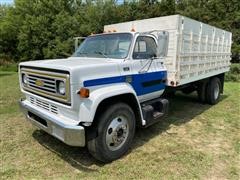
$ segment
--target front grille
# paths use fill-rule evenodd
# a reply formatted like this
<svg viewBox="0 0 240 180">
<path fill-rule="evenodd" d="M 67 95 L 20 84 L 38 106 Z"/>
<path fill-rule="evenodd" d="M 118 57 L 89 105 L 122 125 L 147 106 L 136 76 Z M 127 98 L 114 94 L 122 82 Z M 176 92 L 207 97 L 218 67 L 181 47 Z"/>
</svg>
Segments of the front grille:
<svg viewBox="0 0 240 180">
<path fill-rule="evenodd" d="M 58 110 L 57 106 L 53 105 L 39 99 L 32 97 L 29 98 L 30 103 L 39 107 L 55 114 L 58 114 Z"/>
<path fill-rule="evenodd" d="M 43 77 L 42 76 L 38 76 L 30 74 L 29 74 L 27 78 L 28 83 L 30 87 L 43 90 L 49 92 L 53 93 L 57 93 L 56 84 L 56 79 Z M 37 85 L 37 83 L 39 80 L 42 81 L 43 85 L 41 86 Z"/>
<path fill-rule="evenodd" d="M 45 97 L 49 98 L 49 99 L 64 103 L 70 105 L 70 91 L 69 74 L 65 72 L 64 73 L 47 71 L 41 70 L 32 69 L 23 67 L 22 69 L 21 67 L 21 81 L 23 89 L 32 93 Z M 57 89 L 58 84 L 61 80 L 65 83 L 65 87 L 66 91 L 65 94 L 60 94 Z M 23 83 L 23 76 L 25 76 L 27 82 Z"/>
</svg>

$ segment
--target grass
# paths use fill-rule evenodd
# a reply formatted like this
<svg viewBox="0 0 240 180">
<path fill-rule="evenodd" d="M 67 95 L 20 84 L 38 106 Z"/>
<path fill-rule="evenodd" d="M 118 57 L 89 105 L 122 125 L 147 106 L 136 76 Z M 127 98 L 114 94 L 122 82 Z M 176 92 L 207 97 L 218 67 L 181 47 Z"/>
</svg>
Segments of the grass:
<svg viewBox="0 0 240 180">
<path fill-rule="evenodd" d="M 18 65 L 16 64 L 8 64 L 10 65 L 0 66 L 0 71 L 9 72 L 9 71 L 12 72 L 17 72 L 18 70 Z"/>
<path fill-rule="evenodd" d="M 240 84 L 228 82 L 225 85 L 225 91 L 219 103 L 214 106 L 200 104 L 197 102 L 195 93 L 189 96 L 178 94 L 175 98 L 171 99 L 170 112 L 167 120 L 156 124 L 146 129 L 138 129 L 132 146 L 127 155 L 118 160 L 108 164 L 103 164 L 93 159 L 85 148 L 79 148 L 67 146 L 54 138 L 30 125 L 19 111 L 17 104 L 17 100 L 22 96 L 19 90 L 17 73 L 13 72 L 0 72 L 0 79 L 0 168 L 0 179 L 44 179 L 48 178 L 53 179 L 109 179 L 239 179 L 240 165 L 240 98 Z"/>
<path fill-rule="evenodd" d="M 18 64 L 17 63 L 12 61 L 13 60 L 2 59 L 1 57 L 1 53 L 0 56 L 0 72 L 2 71 L 6 72 L 10 71 L 13 72 L 17 72 L 18 68 Z"/>
</svg>

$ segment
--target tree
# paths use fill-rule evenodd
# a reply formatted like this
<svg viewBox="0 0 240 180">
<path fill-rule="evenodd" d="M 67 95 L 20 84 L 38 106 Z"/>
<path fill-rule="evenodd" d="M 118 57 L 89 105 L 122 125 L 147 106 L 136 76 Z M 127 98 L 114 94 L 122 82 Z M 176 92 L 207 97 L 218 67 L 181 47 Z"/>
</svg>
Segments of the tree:
<svg viewBox="0 0 240 180">
<path fill-rule="evenodd" d="M 240 51 L 240 0 L 160 0 L 138 0 L 126 1 L 122 4 L 118 4 L 115 0 L 60 0 L 56 1 L 42 0 L 15 0 L 15 5 L 10 7 L 6 6 L 0 6 L 0 56 L 9 59 L 13 59 L 17 61 L 40 59 L 59 58 L 69 56 L 73 51 L 73 37 L 80 36 L 87 36 L 93 33 L 101 33 L 104 25 L 121 22 L 162 16 L 166 15 L 179 14 L 225 29 L 233 33 L 233 40 L 232 51 L 236 58 Z"/>
<path fill-rule="evenodd" d="M 18 41 L 17 37 L 19 24 L 19 17 L 17 16 L 15 16 L 15 12 L 13 7 L 7 6 L 0 6 L 0 59 L 7 59 L 5 60 L 18 59 L 16 58 L 20 55 L 17 52 L 17 47 Z"/>
</svg>

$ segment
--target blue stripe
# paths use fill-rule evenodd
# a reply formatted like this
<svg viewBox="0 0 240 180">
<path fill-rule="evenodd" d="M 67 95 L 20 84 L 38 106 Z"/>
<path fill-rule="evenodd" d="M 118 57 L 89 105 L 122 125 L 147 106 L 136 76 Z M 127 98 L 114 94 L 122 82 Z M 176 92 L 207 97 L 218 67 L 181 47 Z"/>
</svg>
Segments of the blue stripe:
<svg viewBox="0 0 240 180">
<path fill-rule="evenodd" d="M 157 71 L 159 72 L 144 73 L 140 74 L 136 74 L 123 76 L 119 76 L 103 78 L 95 79 L 84 81 L 84 86 L 87 87 L 93 86 L 110 84 L 115 83 L 127 82 L 125 78 L 131 76 L 132 78 L 132 82 L 130 83 L 136 92 L 137 96 L 142 95 L 150 93 L 157 91 L 163 90 L 165 87 L 165 83 L 161 83 L 146 87 L 143 87 L 143 83 L 156 80 L 162 79 L 162 80 L 166 79 L 167 75 L 167 72 L 165 71 Z"/>
<path fill-rule="evenodd" d="M 102 78 L 90 80 L 84 81 L 84 85 L 85 87 L 94 86 L 108 84 L 117 83 L 124 82 L 126 81 L 126 77 L 124 76 L 115 76 L 117 77 L 112 77 Z"/>
</svg>

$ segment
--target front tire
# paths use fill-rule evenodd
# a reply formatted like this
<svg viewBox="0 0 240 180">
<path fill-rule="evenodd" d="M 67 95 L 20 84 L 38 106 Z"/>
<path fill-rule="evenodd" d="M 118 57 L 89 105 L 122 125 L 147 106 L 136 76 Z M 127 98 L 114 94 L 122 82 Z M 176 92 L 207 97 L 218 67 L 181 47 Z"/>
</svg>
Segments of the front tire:
<svg viewBox="0 0 240 180">
<path fill-rule="evenodd" d="M 124 103 L 116 103 L 105 110 L 101 116 L 97 119 L 97 123 L 96 127 L 97 135 L 96 137 L 88 141 L 88 149 L 91 155 L 97 159 L 103 162 L 110 162 L 119 158 L 126 153 L 130 146 L 132 142 L 135 132 L 135 122 L 136 122 L 134 113 L 131 108 L 131 107 Z"/>
</svg>

